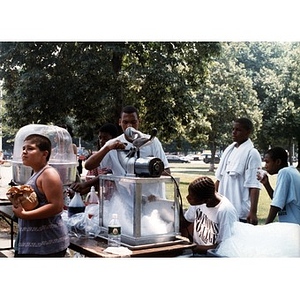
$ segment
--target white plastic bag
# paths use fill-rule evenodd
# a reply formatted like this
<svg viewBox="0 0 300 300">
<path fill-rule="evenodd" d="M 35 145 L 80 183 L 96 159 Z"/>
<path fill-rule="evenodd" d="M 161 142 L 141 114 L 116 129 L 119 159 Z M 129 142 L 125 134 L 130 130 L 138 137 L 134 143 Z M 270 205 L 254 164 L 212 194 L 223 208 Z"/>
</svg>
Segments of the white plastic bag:
<svg viewBox="0 0 300 300">
<path fill-rule="evenodd" d="M 281 223 L 277 222 L 264 225 L 257 225 L 255 226 L 247 223 L 235 222 L 234 225 L 233 235 L 221 243 L 215 252 L 218 256 L 231 257 L 300 257 L 300 225 L 289 223 Z"/>
<path fill-rule="evenodd" d="M 85 213 L 77 213 L 73 215 L 66 220 L 66 224 L 70 235 L 73 236 L 80 237 L 83 235 L 85 235 L 85 226 L 86 220 Z"/>
</svg>

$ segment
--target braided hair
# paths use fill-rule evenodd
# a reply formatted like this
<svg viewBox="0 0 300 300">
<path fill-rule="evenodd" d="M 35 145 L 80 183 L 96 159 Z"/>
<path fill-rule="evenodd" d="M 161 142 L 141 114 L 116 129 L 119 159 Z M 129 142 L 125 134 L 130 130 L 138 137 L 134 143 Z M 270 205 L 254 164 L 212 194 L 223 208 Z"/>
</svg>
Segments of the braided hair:
<svg viewBox="0 0 300 300">
<path fill-rule="evenodd" d="M 212 179 L 207 176 L 201 176 L 190 183 L 189 187 L 189 191 L 196 197 L 199 199 L 211 199 L 214 197 L 215 193 L 215 185 Z"/>
</svg>

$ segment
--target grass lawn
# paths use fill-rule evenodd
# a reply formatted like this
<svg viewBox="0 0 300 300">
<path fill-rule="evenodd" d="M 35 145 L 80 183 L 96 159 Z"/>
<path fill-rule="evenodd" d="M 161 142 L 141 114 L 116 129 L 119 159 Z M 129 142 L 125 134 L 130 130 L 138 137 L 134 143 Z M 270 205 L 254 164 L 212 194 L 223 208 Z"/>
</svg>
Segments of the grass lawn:
<svg viewBox="0 0 300 300">
<path fill-rule="evenodd" d="M 172 176 L 180 179 L 180 192 L 182 197 L 184 210 L 189 206 L 189 205 L 186 199 L 188 186 L 191 181 L 202 175 L 210 176 L 215 182 L 216 180 L 213 172 L 209 172 L 209 165 L 201 162 L 193 162 L 189 164 L 174 163 L 170 164 Z M 259 224 L 264 224 L 268 214 L 271 201 L 264 187 L 262 187 L 260 194 L 258 208 L 258 214 Z M 270 182 L 274 189 L 276 182 L 276 176 L 269 176 Z"/>
</svg>

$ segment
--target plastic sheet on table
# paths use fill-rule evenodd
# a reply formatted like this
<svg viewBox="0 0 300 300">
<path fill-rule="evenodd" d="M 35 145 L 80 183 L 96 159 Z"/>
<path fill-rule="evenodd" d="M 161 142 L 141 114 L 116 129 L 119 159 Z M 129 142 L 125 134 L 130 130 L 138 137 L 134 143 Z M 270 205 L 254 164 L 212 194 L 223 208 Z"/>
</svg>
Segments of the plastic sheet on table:
<svg viewBox="0 0 300 300">
<path fill-rule="evenodd" d="M 229 257 L 300 257 L 300 225 L 289 223 L 281 223 L 277 222 L 264 225 L 257 225 L 255 226 L 247 223 L 235 222 L 234 225 L 233 235 L 229 238 L 222 242 L 215 252 L 216 256 Z"/>
</svg>

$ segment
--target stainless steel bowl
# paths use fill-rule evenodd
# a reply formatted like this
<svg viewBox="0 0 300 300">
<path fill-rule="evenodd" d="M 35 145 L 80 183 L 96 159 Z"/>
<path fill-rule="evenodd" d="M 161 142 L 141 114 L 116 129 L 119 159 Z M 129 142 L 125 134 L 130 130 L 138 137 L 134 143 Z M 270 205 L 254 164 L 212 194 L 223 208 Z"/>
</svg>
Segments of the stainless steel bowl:
<svg viewBox="0 0 300 300">
<path fill-rule="evenodd" d="M 57 170 L 61 178 L 63 185 L 69 185 L 75 182 L 76 178 L 77 167 L 77 163 L 48 163 Z M 16 183 L 21 185 L 26 183 L 32 174 L 32 168 L 25 166 L 20 162 L 12 161 L 13 179 Z"/>
</svg>

